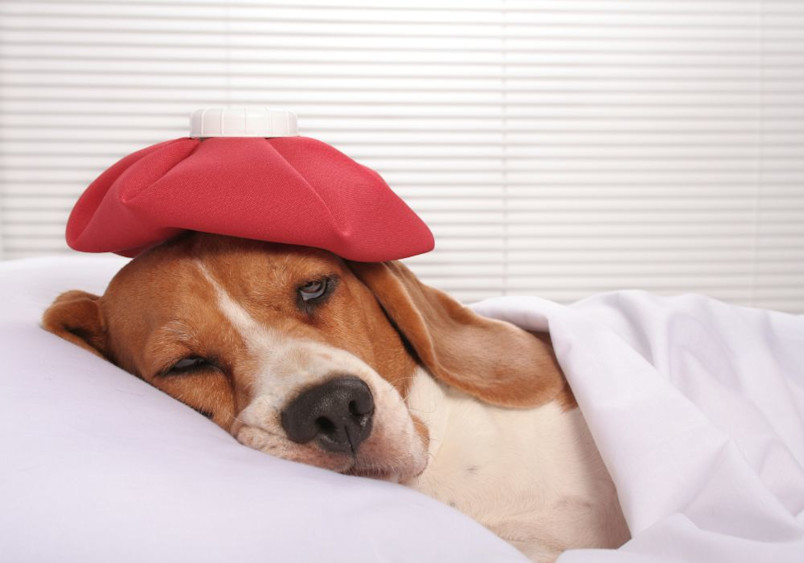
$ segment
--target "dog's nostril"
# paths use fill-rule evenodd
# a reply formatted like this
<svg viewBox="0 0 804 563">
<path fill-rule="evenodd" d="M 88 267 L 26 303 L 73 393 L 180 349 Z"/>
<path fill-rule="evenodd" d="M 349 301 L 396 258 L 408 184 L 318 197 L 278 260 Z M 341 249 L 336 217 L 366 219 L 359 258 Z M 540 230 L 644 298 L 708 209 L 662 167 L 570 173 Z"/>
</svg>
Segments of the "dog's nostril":
<svg viewBox="0 0 804 563">
<path fill-rule="evenodd" d="M 349 404 L 349 412 L 353 415 L 358 417 L 362 417 L 369 414 L 373 411 L 373 401 L 369 401 L 370 404 L 364 405 L 363 406 L 359 405 L 357 401 L 351 401 Z"/>
<path fill-rule="evenodd" d="M 327 433 L 332 433 L 336 428 L 335 424 L 328 418 L 321 416 L 316 419 L 315 423 L 320 432 Z"/>
<path fill-rule="evenodd" d="M 360 378 L 350 376 L 335 378 L 303 392 L 288 405 L 281 414 L 281 422 L 290 440 L 299 443 L 306 443 L 315 440 L 320 447 L 328 451 L 342 453 L 355 453 L 362 442 L 370 435 L 374 408 L 373 398 L 370 389 Z"/>
</svg>

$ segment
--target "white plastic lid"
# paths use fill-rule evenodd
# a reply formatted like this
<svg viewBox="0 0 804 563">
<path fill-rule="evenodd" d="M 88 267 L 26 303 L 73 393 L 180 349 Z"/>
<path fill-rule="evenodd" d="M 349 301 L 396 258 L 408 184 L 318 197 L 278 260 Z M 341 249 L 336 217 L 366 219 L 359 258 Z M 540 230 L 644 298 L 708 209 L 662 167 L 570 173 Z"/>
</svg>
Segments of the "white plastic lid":
<svg viewBox="0 0 804 563">
<path fill-rule="evenodd" d="M 262 107 L 228 107 L 226 108 L 206 108 L 194 111 L 190 119 L 190 137 L 198 138 L 215 137 L 287 137 L 298 136 L 297 117 L 295 113 L 287 110 Z"/>
</svg>

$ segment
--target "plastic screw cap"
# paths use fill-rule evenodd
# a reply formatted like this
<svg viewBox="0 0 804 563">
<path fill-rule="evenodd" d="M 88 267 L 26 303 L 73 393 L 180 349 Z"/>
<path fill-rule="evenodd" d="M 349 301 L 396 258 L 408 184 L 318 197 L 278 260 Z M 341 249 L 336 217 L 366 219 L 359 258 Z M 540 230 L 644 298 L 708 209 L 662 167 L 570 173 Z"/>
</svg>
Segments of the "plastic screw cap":
<svg viewBox="0 0 804 563">
<path fill-rule="evenodd" d="M 262 107 L 228 107 L 226 108 L 207 108 L 198 110 L 192 113 L 190 120 L 190 137 L 197 138 L 224 137 L 256 137 L 269 138 L 298 136 L 297 117 L 295 113 L 287 110 Z"/>
</svg>

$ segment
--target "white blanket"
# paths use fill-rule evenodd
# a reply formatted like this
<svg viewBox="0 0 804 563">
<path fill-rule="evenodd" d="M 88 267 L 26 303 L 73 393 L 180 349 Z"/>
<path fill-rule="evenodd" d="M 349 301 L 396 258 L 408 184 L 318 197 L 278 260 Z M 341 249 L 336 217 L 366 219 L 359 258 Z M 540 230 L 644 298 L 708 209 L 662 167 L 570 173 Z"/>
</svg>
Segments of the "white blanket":
<svg viewBox="0 0 804 563">
<path fill-rule="evenodd" d="M 643 292 L 629 291 L 599 295 L 568 307 L 533 297 L 492 298 L 475 306 L 476 311 L 534 330 L 550 330 L 558 357 L 614 481 L 634 539 L 617 552 L 599 550 L 566 552 L 560 562 L 690 562 L 713 563 L 804 562 L 804 317 L 733 306 L 699 296 L 660 298 Z"/>
</svg>

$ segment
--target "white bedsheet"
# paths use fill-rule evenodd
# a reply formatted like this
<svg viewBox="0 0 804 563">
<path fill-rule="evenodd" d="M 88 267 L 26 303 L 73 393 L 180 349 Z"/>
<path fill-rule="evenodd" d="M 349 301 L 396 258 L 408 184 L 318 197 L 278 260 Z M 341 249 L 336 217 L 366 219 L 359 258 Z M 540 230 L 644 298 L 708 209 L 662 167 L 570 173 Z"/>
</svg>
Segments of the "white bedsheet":
<svg viewBox="0 0 804 563">
<path fill-rule="evenodd" d="M 568 551 L 560 559 L 561 563 L 600 562 L 690 562 L 713 563 L 804 562 L 804 317 L 733 306 L 695 295 L 663 299 L 643 292 L 627 291 L 600 295 L 567 307 L 536 298 L 508 297 L 491 299 L 476 305 L 476 311 L 532 329 L 550 329 L 556 352 L 616 485 L 634 539 L 617 551 Z"/>
</svg>

